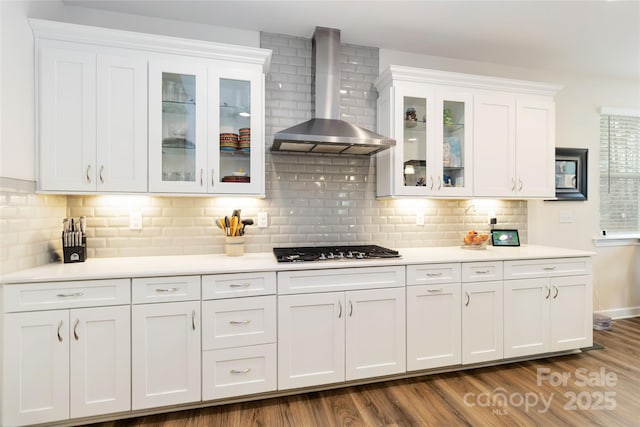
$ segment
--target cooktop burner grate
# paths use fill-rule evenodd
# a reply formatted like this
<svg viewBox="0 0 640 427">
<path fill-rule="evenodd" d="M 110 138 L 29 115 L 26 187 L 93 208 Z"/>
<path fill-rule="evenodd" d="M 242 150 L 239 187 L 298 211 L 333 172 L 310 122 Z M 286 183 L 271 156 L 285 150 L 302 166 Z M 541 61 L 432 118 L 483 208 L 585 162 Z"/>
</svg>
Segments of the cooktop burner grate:
<svg viewBox="0 0 640 427">
<path fill-rule="evenodd" d="M 278 262 L 303 262 L 308 261 L 343 260 L 371 259 L 390 258 L 397 258 L 401 256 L 397 251 L 374 245 L 362 245 L 356 246 L 346 245 L 344 246 L 301 247 L 287 248 L 273 248 L 273 252 Z"/>
</svg>

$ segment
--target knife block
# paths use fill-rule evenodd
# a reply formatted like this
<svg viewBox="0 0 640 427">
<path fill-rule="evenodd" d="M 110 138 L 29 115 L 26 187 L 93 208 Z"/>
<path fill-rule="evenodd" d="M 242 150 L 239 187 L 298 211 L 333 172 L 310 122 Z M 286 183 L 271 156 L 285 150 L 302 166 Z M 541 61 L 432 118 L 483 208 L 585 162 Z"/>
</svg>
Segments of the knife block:
<svg viewBox="0 0 640 427">
<path fill-rule="evenodd" d="M 83 262 L 85 261 L 87 256 L 86 243 L 86 239 L 84 236 L 82 239 L 82 245 L 78 246 L 74 246 L 64 247 L 63 245 L 63 257 L 64 263 L 68 263 Z"/>
</svg>

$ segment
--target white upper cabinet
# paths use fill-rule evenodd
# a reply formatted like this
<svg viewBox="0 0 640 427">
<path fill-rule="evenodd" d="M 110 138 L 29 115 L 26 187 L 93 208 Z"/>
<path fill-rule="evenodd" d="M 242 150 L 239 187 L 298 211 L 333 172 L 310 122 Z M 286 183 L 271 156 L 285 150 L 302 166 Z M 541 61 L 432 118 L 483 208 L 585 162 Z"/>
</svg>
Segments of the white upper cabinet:
<svg viewBox="0 0 640 427">
<path fill-rule="evenodd" d="M 38 116 L 39 156 L 38 189 L 48 191 L 96 191 L 96 53 L 73 49 L 73 45 L 67 43 L 43 42 L 37 51 L 38 71 Z"/>
<path fill-rule="evenodd" d="M 260 66 L 225 66 L 220 63 L 220 67 L 209 67 L 209 121 L 209 174 L 209 192 L 225 194 L 264 194 L 264 84 Z M 238 138 L 233 147 L 229 140 L 234 140 Z"/>
<path fill-rule="evenodd" d="M 206 193 L 207 189 L 206 171 L 207 167 L 207 125 L 206 121 L 207 73 L 206 63 L 202 62 L 188 61 L 183 58 L 177 57 L 171 60 L 151 61 L 149 69 L 149 192 Z"/>
<path fill-rule="evenodd" d="M 264 195 L 264 107 L 262 66 L 247 64 L 227 64 L 222 61 L 189 61 L 177 57 L 170 60 L 150 61 L 149 84 L 149 188 L 150 192 Z"/>
<path fill-rule="evenodd" d="M 147 127 L 145 123 L 147 119 L 147 61 L 143 58 L 102 54 L 97 56 L 97 136 L 96 143 L 97 159 L 96 163 L 97 171 L 97 191 L 142 192 L 147 191 Z"/>
<path fill-rule="evenodd" d="M 474 110 L 475 115 L 474 138 L 475 148 L 474 195 L 509 198 L 553 197 L 555 193 L 554 175 L 555 141 L 555 105 L 551 96 L 540 96 L 505 94 L 483 94 L 475 97 Z"/>
<path fill-rule="evenodd" d="M 425 76 L 420 76 L 420 71 L 393 67 L 382 75 L 376 84 L 380 92 L 378 104 L 378 126 L 380 131 L 395 138 L 397 145 L 378 154 L 377 197 L 406 196 L 426 196 L 445 197 L 470 196 L 472 134 L 470 125 L 472 121 L 472 94 L 465 89 L 434 84 Z M 407 75 L 400 71 L 410 70 Z"/>
<path fill-rule="evenodd" d="M 42 192 L 79 193 L 112 192 L 131 193 L 148 192 L 155 193 L 264 195 L 264 77 L 272 52 L 263 49 L 144 34 L 31 19 L 36 42 L 36 59 L 38 118 L 38 190 Z"/>
<path fill-rule="evenodd" d="M 510 198 L 551 197 L 554 192 L 555 112 L 553 96 L 560 86 L 406 67 L 391 65 L 374 83 L 379 92 L 378 107 L 378 131 L 396 139 L 396 147 L 377 153 L 377 197 L 420 196 L 456 198 L 478 196 Z"/>
<path fill-rule="evenodd" d="M 147 65 L 146 60 L 116 49 L 91 49 L 81 44 L 42 39 L 38 44 L 39 166 L 38 188 L 43 191 L 72 192 L 145 192 L 147 188 Z"/>
</svg>

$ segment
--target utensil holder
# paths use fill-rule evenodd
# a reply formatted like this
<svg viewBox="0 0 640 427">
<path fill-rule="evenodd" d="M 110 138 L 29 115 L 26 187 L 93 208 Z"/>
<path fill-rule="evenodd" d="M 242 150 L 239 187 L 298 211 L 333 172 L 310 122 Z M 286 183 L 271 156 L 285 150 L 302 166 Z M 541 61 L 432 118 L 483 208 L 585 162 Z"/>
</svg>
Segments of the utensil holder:
<svg viewBox="0 0 640 427">
<path fill-rule="evenodd" d="M 86 242 L 86 238 L 82 237 L 82 244 L 79 246 L 73 246 L 63 247 L 63 257 L 64 263 L 68 263 L 83 262 L 85 261 L 87 257 Z"/>
<path fill-rule="evenodd" d="M 227 256 L 240 256 L 244 255 L 245 245 L 245 236 L 225 236 L 225 252 Z"/>
</svg>

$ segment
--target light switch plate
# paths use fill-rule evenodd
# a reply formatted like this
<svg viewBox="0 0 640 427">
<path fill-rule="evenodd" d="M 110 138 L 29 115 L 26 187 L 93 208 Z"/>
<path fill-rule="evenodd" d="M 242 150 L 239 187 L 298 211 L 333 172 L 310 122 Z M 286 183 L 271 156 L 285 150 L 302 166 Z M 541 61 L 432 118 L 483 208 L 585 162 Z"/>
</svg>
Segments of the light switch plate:
<svg viewBox="0 0 640 427">
<path fill-rule="evenodd" d="M 268 213 L 266 212 L 258 212 L 257 217 L 257 222 L 258 228 L 267 228 L 268 226 Z"/>
<path fill-rule="evenodd" d="M 424 211 L 422 210 L 417 210 L 416 213 L 416 225 L 420 226 L 424 226 L 425 222 L 424 221 Z"/>
<path fill-rule="evenodd" d="M 142 228 L 142 213 L 139 211 L 133 211 L 131 212 L 130 213 L 130 217 L 129 226 L 130 230 L 141 230 Z"/>
<path fill-rule="evenodd" d="M 562 225 L 563 224 L 573 223 L 573 215 L 571 211 L 561 211 L 559 215 L 559 221 Z"/>
</svg>

